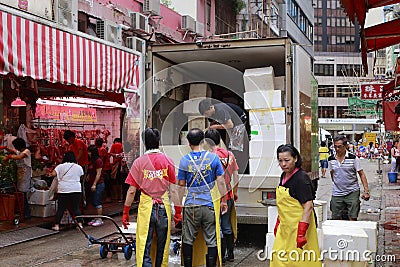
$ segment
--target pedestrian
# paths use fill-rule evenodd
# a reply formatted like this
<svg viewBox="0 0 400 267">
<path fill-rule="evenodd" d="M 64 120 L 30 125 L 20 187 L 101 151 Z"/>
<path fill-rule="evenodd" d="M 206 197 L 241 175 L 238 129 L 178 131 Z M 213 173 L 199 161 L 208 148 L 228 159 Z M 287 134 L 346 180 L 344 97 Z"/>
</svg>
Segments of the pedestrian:
<svg viewBox="0 0 400 267">
<path fill-rule="evenodd" d="M 96 209 L 97 215 L 102 216 L 102 204 L 101 197 L 102 199 L 102 194 L 105 188 L 104 179 L 102 173 L 103 163 L 99 155 L 98 149 L 94 144 L 88 147 L 89 162 L 88 173 L 86 180 L 90 187 L 92 204 Z M 88 224 L 92 226 L 100 226 L 104 223 L 100 217 L 94 219 L 90 222 Z"/>
<path fill-rule="evenodd" d="M 124 228 L 128 230 L 129 220 L 129 213 L 137 188 L 141 188 L 142 192 L 140 196 L 137 219 L 136 242 L 136 265 L 146 267 L 157 266 L 168 266 L 168 257 L 170 240 L 171 218 L 171 208 L 169 198 L 169 192 L 173 198 L 177 196 L 175 188 L 176 179 L 174 161 L 159 151 L 160 134 L 159 130 L 155 128 L 147 128 L 143 134 L 144 141 L 146 150 L 145 154 L 135 160 L 127 177 L 126 181 L 130 186 L 128 190 L 124 206 L 122 221 Z M 153 232 L 157 238 L 156 246 L 152 246 Z M 152 251 L 156 251 L 156 253 L 149 253 Z M 155 258 L 150 257 L 155 254 Z"/>
<path fill-rule="evenodd" d="M 332 219 L 343 219 L 344 212 L 347 210 L 347 215 L 349 219 L 355 221 L 358 217 L 360 209 L 360 187 L 358 181 L 357 174 L 359 175 L 364 188 L 362 196 L 363 200 L 369 200 L 370 195 L 367 178 L 361 166 L 359 160 L 355 155 L 350 153 L 346 150 L 347 146 L 346 136 L 340 135 L 334 138 L 334 147 L 336 154 L 329 157 L 328 160 L 328 169 L 330 172 L 331 178 L 333 182 L 332 197 L 330 203 L 330 208 L 332 212 Z"/>
<path fill-rule="evenodd" d="M 313 207 L 313 199 L 314 201 L 313 189 L 310 178 L 302 168 L 302 159 L 297 149 L 289 144 L 281 145 L 277 148 L 277 157 L 281 168 L 283 172 L 281 176 L 279 184 L 276 190 L 276 202 L 278 209 L 278 215 L 274 230 L 275 239 L 272 251 L 270 266 L 275 267 L 283 266 L 300 267 L 318 267 L 322 266 L 318 244 L 316 225 L 316 220 Z M 308 252 L 309 257 L 301 257 L 303 249 Z M 293 253 L 298 253 L 299 258 L 296 260 Z"/>
<path fill-rule="evenodd" d="M 368 160 L 371 160 L 373 158 L 375 151 L 375 147 L 373 142 L 369 142 L 369 144 L 367 148 L 368 158 L 367 156 Z"/>
<path fill-rule="evenodd" d="M 328 158 L 330 154 L 325 141 L 321 141 L 321 145 L 319 149 L 319 158 L 321 170 L 322 178 L 326 178 L 326 171 L 328 167 Z"/>
<path fill-rule="evenodd" d="M 123 156 L 124 149 L 123 148 L 122 139 L 120 138 L 115 138 L 109 152 L 110 155 L 112 160 L 111 167 L 111 178 L 112 194 L 112 198 L 118 202 L 122 202 L 123 201 L 122 196 L 122 186 L 125 180 L 126 179 L 122 180 L 122 179 L 127 177 L 122 177 L 120 172 L 121 168 L 121 163 Z"/>
<path fill-rule="evenodd" d="M 399 140 L 394 140 L 393 147 L 392 145 L 391 152 L 391 172 L 397 172 L 398 170 L 398 163 L 396 162 L 400 161 L 400 151 L 398 147 L 399 145 Z"/>
<path fill-rule="evenodd" d="M 84 168 L 84 172 L 88 162 L 88 148 L 86 144 L 81 140 L 77 138 L 76 139 L 76 134 L 72 131 L 67 129 L 64 133 L 64 138 L 68 143 L 69 145 L 68 150 L 73 152 L 79 165 L 80 165 Z"/>
<path fill-rule="evenodd" d="M 190 147 L 192 151 L 180 160 L 178 175 L 179 195 L 180 201 L 183 197 L 184 186 L 188 189 L 183 211 L 182 236 L 182 250 L 183 262 L 185 267 L 204 265 L 212 267 L 216 266 L 218 257 L 219 263 L 222 263 L 220 241 L 220 212 L 224 213 L 227 212 L 227 205 L 225 197 L 226 189 L 224 178 L 223 176 L 224 172 L 222 165 L 217 155 L 211 152 L 202 150 L 201 143 L 204 139 L 204 134 L 202 130 L 198 128 L 194 128 L 189 130 L 187 137 Z M 199 235 L 200 229 L 203 234 Z"/>
<path fill-rule="evenodd" d="M 64 156 L 61 164 L 57 165 L 51 174 L 54 178 L 58 180 L 57 193 L 57 199 L 58 203 L 57 208 L 55 225 L 51 228 L 56 231 L 59 231 L 59 225 L 64 213 L 68 206 L 69 206 L 73 216 L 77 216 L 81 215 L 80 205 L 81 195 L 82 190 L 80 181 L 83 174 L 84 176 L 83 169 L 79 164 L 78 166 L 76 158 L 72 151 L 67 151 Z M 78 221 L 79 227 L 82 227 L 82 221 Z"/>
<path fill-rule="evenodd" d="M 16 160 L 17 168 L 17 189 L 19 192 L 23 192 L 24 196 L 24 218 L 28 220 L 31 216 L 31 212 L 28 200 L 27 194 L 30 190 L 31 186 L 32 168 L 31 161 L 31 151 L 27 148 L 25 140 L 21 138 L 17 138 L 12 141 L 12 145 L 13 145 L 15 149 L 8 147 L 2 146 L 1 149 L 6 149 L 10 154 L 3 160 L 6 162 L 11 159 Z"/>
<path fill-rule="evenodd" d="M 220 103 L 212 104 L 210 99 L 203 99 L 199 104 L 199 113 L 212 120 L 213 121 L 209 129 L 227 130 L 229 137 L 229 148 L 232 150 L 243 151 L 245 134 L 246 131 L 245 124 L 247 120 L 247 114 L 243 109 L 236 105 L 232 103 Z"/>
<path fill-rule="evenodd" d="M 222 261 L 223 263 L 227 261 L 234 262 L 234 247 L 237 236 L 237 224 L 236 211 L 234 203 L 238 198 L 237 192 L 239 179 L 238 172 L 239 168 L 233 153 L 224 149 L 219 146 L 221 137 L 218 131 L 214 129 L 208 129 L 205 134 L 205 140 L 210 145 L 212 152 L 218 155 L 224 169 L 224 173 L 225 183 L 227 191 L 226 198 L 228 209 L 226 213 L 221 215 L 221 227 L 223 236 L 221 240 Z M 232 177 L 233 179 L 233 189 L 231 185 Z"/>
<path fill-rule="evenodd" d="M 111 169 L 110 156 L 103 144 L 104 144 L 104 142 L 103 138 L 96 138 L 95 141 L 95 145 L 98 149 L 99 155 L 103 163 L 102 174 L 104 180 L 106 195 L 105 203 L 110 203 L 111 201 L 111 191 L 112 187 L 111 182 Z"/>
</svg>

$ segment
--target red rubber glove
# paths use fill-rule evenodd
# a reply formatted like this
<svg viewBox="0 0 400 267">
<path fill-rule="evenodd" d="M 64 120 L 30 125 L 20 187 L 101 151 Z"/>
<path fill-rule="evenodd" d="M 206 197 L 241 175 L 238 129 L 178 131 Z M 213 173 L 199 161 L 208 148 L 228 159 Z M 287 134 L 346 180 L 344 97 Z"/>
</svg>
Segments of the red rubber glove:
<svg viewBox="0 0 400 267">
<path fill-rule="evenodd" d="M 124 228 L 124 229 L 128 229 L 129 221 L 129 212 L 131 207 L 129 206 L 124 205 L 122 220 L 122 224 Z"/>
<path fill-rule="evenodd" d="M 274 235 L 275 237 L 278 229 L 278 227 L 280 223 L 279 215 L 277 218 L 277 219 L 274 229 Z"/>
<path fill-rule="evenodd" d="M 180 229 L 182 229 L 182 207 L 178 206 L 174 206 L 175 211 L 174 218 L 175 228 Z"/>
<path fill-rule="evenodd" d="M 306 237 L 305 237 L 308 227 L 309 227 L 309 223 L 304 222 L 300 221 L 298 224 L 297 238 L 296 239 L 297 244 L 297 248 L 303 248 L 303 247 L 307 242 Z"/>
<path fill-rule="evenodd" d="M 0 150 L 6 149 L 8 147 L 6 146 L 0 146 Z"/>
</svg>

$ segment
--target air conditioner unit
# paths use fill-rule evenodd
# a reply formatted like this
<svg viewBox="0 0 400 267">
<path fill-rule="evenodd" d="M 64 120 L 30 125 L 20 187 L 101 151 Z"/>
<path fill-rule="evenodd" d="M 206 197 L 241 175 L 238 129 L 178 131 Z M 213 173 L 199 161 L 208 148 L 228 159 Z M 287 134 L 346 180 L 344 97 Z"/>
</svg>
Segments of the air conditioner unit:
<svg viewBox="0 0 400 267">
<path fill-rule="evenodd" d="M 127 37 L 126 40 L 126 47 L 130 48 L 131 49 L 135 50 L 141 53 L 144 53 L 145 51 L 145 40 L 141 39 L 137 37 Z"/>
<path fill-rule="evenodd" d="M 107 21 L 97 20 L 96 25 L 96 32 L 99 38 L 103 39 L 118 45 L 122 45 L 122 31 L 121 27 L 117 24 L 110 21 Z"/>
<path fill-rule="evenodd" d="M 181 28 L 182 30 L 186 30 L 194 32 L 196 31 L 196 23 L 195 19 L 188 15 L 183 15 L 181 19 Z"/>
<path fill-rule="evenodd" d="M 136 12 L 132 12 L 131 14 L 130 12 L 131 22 L 131 27 L 133 31 L 137 31 L 143 33 L 149 33 L 150 31 L 150 27 L 148 22 L 148 18 L 144 15 L 140 13 Z"/>
<path fill-rule="evenodd" d="M 144 0 L 143 7 L 143 12 L 146 13 L 151 13 L 153 15 L 160 15 L 160 0 Z"/>
<path fill-rule="evenodd" d="M 202 23 L 197 21 L 195 22 L 196 26 L 196 33 L 201 36 L 204 36 L 204 23 Z"/>
<path fill-rule="evenodd" d="M 74 30 L 78 30 L 78 0 L 55 0 L 54 3 L 54 7 L 55 21 L 60 25 L 70 28 Z"/>
</svg>

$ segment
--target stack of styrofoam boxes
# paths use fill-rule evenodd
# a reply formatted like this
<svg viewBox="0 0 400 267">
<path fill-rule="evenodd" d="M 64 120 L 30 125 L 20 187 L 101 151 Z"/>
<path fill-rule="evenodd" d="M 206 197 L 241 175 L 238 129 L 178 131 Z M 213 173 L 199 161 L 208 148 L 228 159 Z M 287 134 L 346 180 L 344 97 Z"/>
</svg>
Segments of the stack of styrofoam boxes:
<svg viewBox="0 0 400 267">
<path fill-rule="evenodd" d="M 323 238 L 323 249 L 329 253 L 324 253 L 324 260 L 325 266 L 333 267 L 340 266 L 349 267 L 374 266 L 367 263 L 371 260 L 369 257 L 377 252 L 377 222 L 367 221 L 354 221 L 332 220 L 327 220 L 322 224 Z M 330 259 L 328 255 L 332 255 L 333 259 Z"/>
<path fill-rule="evenodd" d="M 276 176 L 280 176 L 281 172 L 276 157 L 276 150 L 279 145 L 286 143 L 286 137 L 285 110 L 282 99 L 283 97 L 282 79 L 277 80 L 280 85 L 280 90 L 276 90 L 274 79 L 274 71 L 272 67 L 245 69 L 244 80 L 245 91 L 244 95 L 245 109 L 249 111 L 249 119 L 251 130 L 251 140 L 249 144 L 249 170 L 251 175 Z"/>
<path fill-rule="evenodd" d="M 320 228 L 322 227 L 323 222 L 325 222 L 327 220 L 328 216 L 328 209 L 329 209 L 327 201 L 318 200 L 314 200 L 314 211 L 316 215 L 317 219 L 317 227 Z"/>
<path fill-rule="evenodd" d="M 38 217 L 47 217 L 54 216 L 56 211 L 56 201 L 50 201 L 49 198 L 49 190 L 42 190 L 32 189 L 32 190 L 28 195 L 28 203 L 30 204 L 31 212 L 31 216 Z"/>
<path fill-rule="evenodd" d="M 195 128 L 206 129 L 206 122 L 205 117 L 200 114 L 198 108 L 200 101 L 206 98 L 210 98 L 212 93 L 211 89 L 207 83 L 202 83 L 190 84 L 189 99 L 183 103 L 183 113 L 188 116 L 188 129 Z"/>
</svg>

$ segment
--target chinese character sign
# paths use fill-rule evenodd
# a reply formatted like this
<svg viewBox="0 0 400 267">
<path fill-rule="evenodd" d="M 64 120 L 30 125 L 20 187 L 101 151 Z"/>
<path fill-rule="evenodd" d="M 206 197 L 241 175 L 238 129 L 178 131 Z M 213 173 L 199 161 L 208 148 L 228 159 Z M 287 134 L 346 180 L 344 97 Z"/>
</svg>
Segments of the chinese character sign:
<svg viewBox="0 0 400 267">
<path fill-rule="evenodd" d="M 384 86 L 383 84 L 361 84 L 361 99 L 382 99 L 382 95 Z"/>
<path fill-rule="evenodd" d="M 43 120 L 54 120 L 62 122 L 97 122 L 97 116 L 95 108 L 85 108 L 73 107 L 63 106 L 49 105 L 37 104 L 36 109 L 35 117 L 37 118 L 39 117 Z"/>
</svg>

